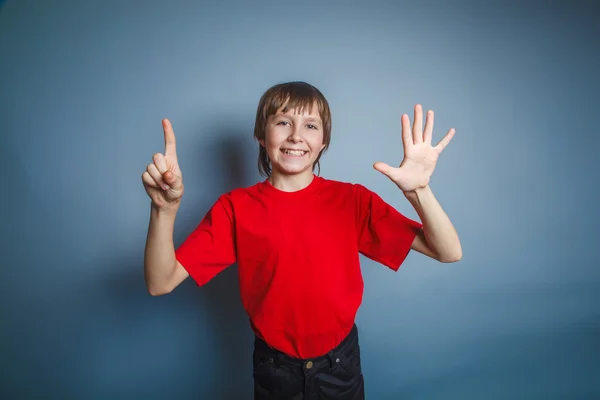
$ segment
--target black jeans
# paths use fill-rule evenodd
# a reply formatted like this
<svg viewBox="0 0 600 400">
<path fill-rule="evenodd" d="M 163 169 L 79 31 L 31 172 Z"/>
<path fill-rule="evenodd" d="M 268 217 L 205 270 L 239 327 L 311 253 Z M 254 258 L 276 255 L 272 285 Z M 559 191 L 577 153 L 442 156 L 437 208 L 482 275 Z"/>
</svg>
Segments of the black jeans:
<svg viewBox="0 0 600 400">
<path fill-rule="evenodd" d="M 253 356 L 254 396 L 255 400 L 275 399 L 280 400 L 360 400 L 364 399 L 364 382 L 361 366 L 357 327 L 354 325 L 351 331 L 341 344 L 326 354 L 312 359 L 299 359 L 291 357 L 270 347 L 262 340 L 256 337 Z"/>
</svg>

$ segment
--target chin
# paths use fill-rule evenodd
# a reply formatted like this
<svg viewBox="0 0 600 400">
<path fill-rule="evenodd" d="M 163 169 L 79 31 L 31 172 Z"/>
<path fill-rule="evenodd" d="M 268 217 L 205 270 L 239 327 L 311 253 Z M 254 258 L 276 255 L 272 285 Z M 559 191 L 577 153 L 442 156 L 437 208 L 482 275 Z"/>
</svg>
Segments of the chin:
<svg viewBox="0 0 600 400">
<path fill-rule="evenodd" d="M 311 171 L 313 169 L 309 166 L 306 166 L 302 168 L 294 168 L 278 166 L 277 169 L 280 173 L 287 175 L 297 175 L 305 173 L 307 173 L 307 171 Z"/>
<path fill-rule="evenodd" d="M 306 173 L 309 171 L 312 171 L 312 164 L 296 165 L 290 165 L 286 163 L 278 163 L 275 165 L 273 165 L 273 169 L 283 174 L 288 175 L 296 175 Z"/>
</svg>

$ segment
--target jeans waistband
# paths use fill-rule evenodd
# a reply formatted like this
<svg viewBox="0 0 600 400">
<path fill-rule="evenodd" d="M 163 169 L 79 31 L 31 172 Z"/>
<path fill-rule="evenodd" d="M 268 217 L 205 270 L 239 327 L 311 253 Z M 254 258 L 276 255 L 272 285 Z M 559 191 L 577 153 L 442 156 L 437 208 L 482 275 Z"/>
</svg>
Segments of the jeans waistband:
<svg viewBox="0 0 600 400">
<path fill-rule="evenodd" d="M 263 354 L 268 355 L 279 362 L 284 362 L 287 364 L 294 366 L 302 366 L 308 359 L 316 363 L 323 360 L 334 360 L 339 356 L 350 352 L 358 343 L 358 333 L 356 324 L 354 324 L 351 330 L 338 346 L 323 355 L 307 359 L 302 359 L 293 357 L 279 351 L 269 346 L 266 342 L 255 336 L 255 350 Z"/>
</svg>

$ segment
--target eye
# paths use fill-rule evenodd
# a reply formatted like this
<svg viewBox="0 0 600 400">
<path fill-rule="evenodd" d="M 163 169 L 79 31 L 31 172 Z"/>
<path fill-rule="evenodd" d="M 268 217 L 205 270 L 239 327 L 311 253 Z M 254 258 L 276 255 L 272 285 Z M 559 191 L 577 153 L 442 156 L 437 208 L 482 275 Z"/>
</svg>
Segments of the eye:
<svg viewBox="0 0 600 400">
<path fill-rule="evenodd" d="M 278 125 L 285 125 L 290 123 L 287 121 L 281 121 L 276 124 Z"/>
<path fill-rule="evenodd" d="M 316 125 L 310 124 L 309 124 L 306 126 L 310 129 L 314 129 L 314 130 L 318 129 Z"/>
</svg>

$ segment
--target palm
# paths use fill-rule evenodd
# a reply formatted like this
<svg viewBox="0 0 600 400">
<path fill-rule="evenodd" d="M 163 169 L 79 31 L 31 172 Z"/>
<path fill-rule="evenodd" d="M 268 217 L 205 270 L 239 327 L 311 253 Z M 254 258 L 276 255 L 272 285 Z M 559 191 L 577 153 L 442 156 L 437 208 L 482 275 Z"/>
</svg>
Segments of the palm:
<svg viewBox="0 0 600 400">
<path fill-rule="evenodd" d="M 414 124 L 411 130 L 409 116 L 407 115 L 402 115 L 402 139 L 404 150 L 404 158 L 399 167 L 395 168 L 383 163 L 379 162 L 374 165 L 375 168 L 387 176 L 403 191 L 413 191 L 427 186 L 433 173 L 440 154 L 450 141 L 455 133 L 454 129 L 450 129 L 446 135 L 436 146 L 432 146 L 433 116 L 433 111 L 429 111 L 424 131 L 423 132 L 422 125 L 423 115 L 421 105 L 415 106 Z"/>
</svg>

